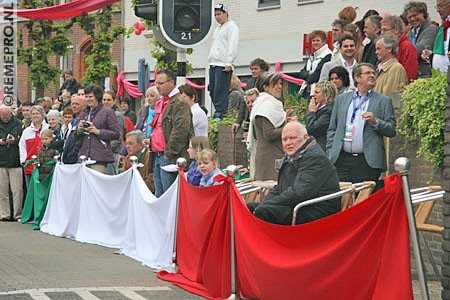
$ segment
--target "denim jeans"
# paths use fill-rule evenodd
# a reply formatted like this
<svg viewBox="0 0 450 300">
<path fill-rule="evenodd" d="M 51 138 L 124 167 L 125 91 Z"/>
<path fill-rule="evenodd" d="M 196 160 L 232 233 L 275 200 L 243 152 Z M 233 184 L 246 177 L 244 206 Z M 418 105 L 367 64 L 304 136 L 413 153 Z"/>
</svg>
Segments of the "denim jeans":
<svg viewBox="0 0 450 300">
<path fill-rule="evenodd" d="M 221 117 L 227 113 L 228 105 L 228 96 L 230 87 L 230 83 L 233 71 L 225 72 L 225 67 L 217 66 L 210 66 L 209 73 L 209 81 L 210 79 L 209 88 L 210 96 L 214 105 L 215 109 L 214 117 Z"/>
<path fill-rule="evenodd" d="M 156 154 L 154 164 L 154 171 L 153 175 L 155 188 L 155 196 L 160 197 L 172 184 L 176 180 L 178 173 L 176 172 L 167 172 L 160 168 L 162 167 L 171 164 L 170 160 L 169 160 L 163 155 Z"/>
</svg>

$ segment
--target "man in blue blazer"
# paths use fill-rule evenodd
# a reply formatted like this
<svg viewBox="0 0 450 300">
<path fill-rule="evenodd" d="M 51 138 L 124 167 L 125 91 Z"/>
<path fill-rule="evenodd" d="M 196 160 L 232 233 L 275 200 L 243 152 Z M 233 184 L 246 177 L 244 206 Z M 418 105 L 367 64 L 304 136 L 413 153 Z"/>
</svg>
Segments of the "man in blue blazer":
<svg viewBox="0 0 450 300">
<path fill-rule="evenodd" d="M 383 137 L 395 137 L 395 120 L 393 106 L 390 98 L 377 93 L 373 91 L 376 81 L 376 71 L 373 65 L 366 63 L 361 63 L 353 68 L 353 76 L 357 90 L 339 95 L 335 102 L 327 135 L 327 153 L 330 160 L 336 167 L 340 181 L 359 182 L 370 180 L 377 181 L 382 171 L 387 170 L 386 155 Z"/>
</svg>

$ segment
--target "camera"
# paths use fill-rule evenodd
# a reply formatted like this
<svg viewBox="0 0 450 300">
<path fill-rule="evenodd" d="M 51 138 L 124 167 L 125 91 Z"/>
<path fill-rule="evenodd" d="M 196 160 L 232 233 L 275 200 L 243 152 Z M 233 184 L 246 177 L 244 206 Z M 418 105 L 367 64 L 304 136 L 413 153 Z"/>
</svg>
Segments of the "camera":
<svg viewBox="0 0 450 300">
<path fill-rule="evenodd" d="M 242 128 L 244 132 L 248 132 L 249 131 L 250 123 L 249 121 L 243 121 L 242 126 Z"/>
<path fill-rule="evenodd" d="M 9 134 L 5 137 L 0 139 L 4 142 L 5 142 L 10 139 L 14 137 L 10 134 Z"/>
<path fill-rule="evenodd" d="M 94 124 L 90 121 L 85 121 L 83 124 L 83 133 L 88 134 L 88 133 L 87 131 L 91 124 Z"/>
</svg>

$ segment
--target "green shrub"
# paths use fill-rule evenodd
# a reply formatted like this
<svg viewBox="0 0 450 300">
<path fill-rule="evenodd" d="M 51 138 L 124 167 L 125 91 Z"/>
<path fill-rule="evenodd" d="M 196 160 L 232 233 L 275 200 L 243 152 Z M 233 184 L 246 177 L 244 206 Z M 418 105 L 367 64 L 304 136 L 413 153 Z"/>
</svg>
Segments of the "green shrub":
<svg viewBox="0 0 450 300">
<path fill-rule="evenodd" d="M 397 132 L 402 135 L 406 144 L 412 144 L 419 143 L 419 148 L 416 156 L 425 158 L 431 164 L 436 172 L 441 168 L 443 159 L 444 147 L 444 137 L 446 102 L 446 95 L 445 88 L 447 85 L 447 74 L 442 74 L 438 71 L 433 70 L 433 74 L 431 78 L 419 79 L 413 82 L 406 87 L 401 98 L 403 104 L 400 118 L 397 127 Z"/>
<path fill-rule="evenodd" d="M 221 120 L 222 121 L 217 121 L 213 119 L 209 119 L 208 122 L 208 136 L 212 149 L 217 152 L 218 136 L 218 129 L 220 125 L 233 125 L 236 119 L 236 114 L 234 113 L 230 113 Z"/>
</svg>

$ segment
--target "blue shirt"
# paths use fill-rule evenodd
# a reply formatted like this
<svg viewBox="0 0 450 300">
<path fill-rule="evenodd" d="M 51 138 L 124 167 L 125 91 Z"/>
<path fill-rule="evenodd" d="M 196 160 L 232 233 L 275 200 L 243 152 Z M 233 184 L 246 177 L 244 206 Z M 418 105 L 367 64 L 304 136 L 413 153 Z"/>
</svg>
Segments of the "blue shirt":
<svg viewBox="0 0 450 300">
<path fill-rule="evenodd" d="M 198 171 L 197 167 L 197 163 L 194 159 L 194 161 L 192 161 L 189 167 L 189 169 L 187 173 L 187 180 L 191 185 L 195 186 L 199 186 L 200 184 L 200 180 L 202 176 L 202 174 Z"/>
<path fill-rule="evenodd" d="M 145 136 L 147 137 L 151 136 L 152 130 L 151 124 L 154 118 L 156 112 L 155 111 L 152 107 L 148 107 L 148 111 L 149 110 L 147 119 L 144 124 L 144 128 L 143 128 Z"/>
<path fill-rule="evenodd" d="M 217 167 L 214 171 L 207 175 L 203 175 L 200 180 L 200 185 L 198 186 L 203 187 L 212 186 L 221 184 L 224 182 L 214 182 L 213 180 L 216 175 L 223 174 L 222 171 L 218 168 Z"/>
</svg>

